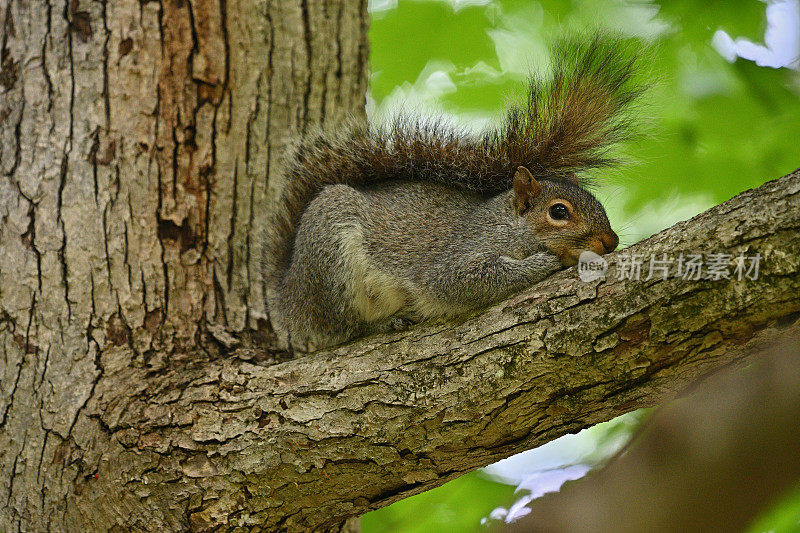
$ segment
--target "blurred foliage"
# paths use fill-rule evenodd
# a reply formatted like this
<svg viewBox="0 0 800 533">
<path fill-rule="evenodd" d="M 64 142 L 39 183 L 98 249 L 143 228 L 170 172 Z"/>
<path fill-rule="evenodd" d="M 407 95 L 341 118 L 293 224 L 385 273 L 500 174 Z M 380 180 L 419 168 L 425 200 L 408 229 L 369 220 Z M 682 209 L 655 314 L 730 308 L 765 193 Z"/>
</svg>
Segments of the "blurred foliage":
<svg viewBox="0 0 800 533">
<path fill-rule="evenodd" d="M 547 61 L 547 42 L 566 31 L 605 27 L 656 45 L 652 71 L 645 74 L 657 80 L 644 121 L 648 133 L 625 149 L 633 164 L 605 176 L 598 195 L 607 207 L 611 221 L 628 245 L 748 189 L 788 173 L 800 164 L 800 79 L 796 70 L 764 68 L 741 58 L 730 64 L 711 44 L 716 31 L 723 30 L 733 39 L 744 38 L 763 44 L 766 26 L 765 3 L 757 0 L 583 0 L 371 0 L 371 111 L 376 118 L 398 106 L 447 115 L 478 127 L 499 118 L 508 99 L 522 92 L 528 71 Z M 364 517 L 363 531 L 468 531 L 480 529 L 479 518 L 496 506 L 508 506 L 514 501 L 509 488 L 472 474 Z M 800 493 L 783 514 L 797 521 Z"/>
<path fill-rule="evenodd" d="M 413 497 L 402 500 L 379 511 L 366 514 L 362 518 L 362 531 L 410 533 L 475 531 L 481 529 L 480 522 L 482 518 L 487 516 L 499 502 L 510 504 L 513 500 L 514 487 L 492 481 L 478 472 L 473 472 L 460 477 L 455 481 Z"/>
<path fill-rule="evenodd" d="M 760 43 L 766 26 L 764 3 L 757 0 L 711 1 L 644 1 L 592 0 L 584 1 L 546 0 L 539 2 L 520 0 L 400 0 L 394 8 L 391 1 L 373 0 L 373 19 L 371 31 L 371 95 L 378 108 L 401 105 L 468 118 L 498 119 L 507 99 L 523 90 L 525 74 L 546 59 L 547 43 L 562 32 L 602 26 L 655 43 L 657 49 L 651 76 L 659 80 L 649 99 L 648 135 L 628 148 L 633 165 L 607 178 L 606 200 L 613 223 L 630 225 L 636 230 L 626 239 L 631 243 L 659 229 L 796 168 L 800 133 L 800 81 L 796 72 L 786 69 L 769 69 L 741 59 L 730 65 L 710 44 L 714 33 L 721 28 L 734 38 L 744 37 Z M 649 220 L 640 227 L 634 222 L 643 207 L 658 208 L 658 227 Z M 682 205 L 675 205 L 675 218 L 663 210 L 671 199 L 685 197 Z"/>
<path fill-rule="evenodd" d="M 767 509 L 765 513 L 760 517 L 756 521 L 747 533 L 800 533 L 800 484 L 795 489 L 783 497 L 773 506 Z"/>
</svg>

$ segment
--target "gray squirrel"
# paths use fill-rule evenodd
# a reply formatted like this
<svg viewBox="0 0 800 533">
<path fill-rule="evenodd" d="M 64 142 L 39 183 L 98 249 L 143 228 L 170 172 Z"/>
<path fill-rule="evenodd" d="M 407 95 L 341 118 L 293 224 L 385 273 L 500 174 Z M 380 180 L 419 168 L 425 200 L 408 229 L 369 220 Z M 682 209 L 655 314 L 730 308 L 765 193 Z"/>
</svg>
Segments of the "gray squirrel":
<svg viewBox="0 0 800 533">
<path fill-rule="evenodd" d="M 302 352 L 332 346 L 369 333 L 392 330 L 433 317 L 453 317 L 502 299 L 574 263 L 585 249 L 601 255 L 615 250 L 619 241 L 600 202 L 586 189 L 585 171 L 617 163 L 608 148 L 631 136 L 631 111 L 645 88 L 637 79 L 641 55 L 622 39 L 598 33 L 589 37 L 563 40 L 553 48 L 553 68 L 549 75 L 531 75 L 526 100 L 510 105 L 501 124 L 478 135 L 467 133 L 440 120 L 402 116 L 381 127 L 350 124 L 336 132 L 317 131 L 292 145 L 284 159 L 285 186 L 277 201 L 274 218 L 265 238 L 264 279 L 270 317 L 285 345 Z"/>
</svg>

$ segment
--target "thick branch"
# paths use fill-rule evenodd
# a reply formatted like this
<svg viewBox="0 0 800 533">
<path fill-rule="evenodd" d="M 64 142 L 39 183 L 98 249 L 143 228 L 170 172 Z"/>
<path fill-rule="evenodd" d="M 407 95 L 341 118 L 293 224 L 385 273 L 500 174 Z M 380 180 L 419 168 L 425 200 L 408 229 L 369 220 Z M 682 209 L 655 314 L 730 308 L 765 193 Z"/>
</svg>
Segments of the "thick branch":
<svg viewBox="0 0 800 533">
<path fill-rule="evenodd" d="M 243 360 L 253 356 L 240 350 L 224 360 L 174 356 L 171 368 L 156 374 L 130 367 L 123 349 L 102 354 L 104 373 L 87 408 L 91 421 L 114 435 L 113 446 L 100 456 L 83 460 L 99 464 L 98 477 L 81 497 L 95 500 L 94 513 L 75 515 L 72 522 L 103 528 L 119 518 L 119 509 L 139 509 L 145 501 L 151 520 L 174 526 L 183 523 L 200 530 L 217 525 L 261 525 L 269 529 L 330 528 L 346 518 L 433 487 L 473 469 L 639 407 L 650 406 L 679 394 L 687 385 L 724 366 L 740 362 L 757 345 L 769 341 L 785 329 L 797 329 L 800 308 L 800 171 L 761 186 L 608 258 L 611 264 L 606 280 L 583 283 L 572 268 L 461 322 L 422 325 L 403 332 L 372 337 L 342 347 L 267 367 Z M 618 280 L 620 256 L 634 254 L 659 257 L 702 252 L 763 257 L 757 280 Z"/>
<path fill-rule="evenodd" d="M 689 396 L 671 404 L 648 421 L 627 450 L 604 468 L 528 504 L 531 512 L 509 528 L 515 532 L 667 533 L 677 531 L 761 531 L 752 522 L 781 497 L 796 487 L 800 476 L 800 424 L 800 359 L 798 355 L 800 337 L 789 335 L 785 343 L 770 348 L 745 369 L 720 374 Z"/>
</svg>

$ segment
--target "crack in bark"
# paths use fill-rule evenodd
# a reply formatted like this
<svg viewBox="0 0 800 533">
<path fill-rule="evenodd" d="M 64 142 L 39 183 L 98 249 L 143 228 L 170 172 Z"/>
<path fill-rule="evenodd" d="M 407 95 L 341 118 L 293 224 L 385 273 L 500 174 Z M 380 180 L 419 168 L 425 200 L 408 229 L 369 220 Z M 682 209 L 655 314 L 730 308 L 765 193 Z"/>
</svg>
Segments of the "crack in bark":
<svg viewBox="0 0 800 533">
<path fill-rule="evenodd" d="M 60 178 L 57 199 L 57 207 L 56 212 L 58 224 L 61 230 L 61 245 L 58 251 L 58 256 L 61 269 L 61 277 L 64 289 L 64 298 L 67 309 L 67 320 L 70 321 L 72 317 L 72 309 L 69 297 L 70 288 L 68 266 L 66 258 L 67 238 L 67 230 L 62 215 L 62 211 L 63 191 L 66 183 L 67 175 L 68 158 L 71 151 L 71 140 L 70 143 L 70 150 L 65 152 L 65 156 L 61 163 Z M 70 114 L 72 113 L 72 109 L 70 109 Z"/>
<path fill-rule="evenodd" d="M 233 195 L 231 213 L 229 224 L 230 225 L 227 242 L 228 262 L 226 272 L 227 289 L 230 291 L 232 287 L 233 272 L 234 264 L 234 241 L 237 215 L 238 189 L 238 159 L 234 165 L 233 180 Z"/>
<path fill-rule="evenodd" d="M 247 286 L 251 287 L 255 286 L 251 271 L 251 252 L 252 248 L 251 237 L 252 232 L 255 231 L 254 216 L 254 211 L 256 206 L 254 197 L 255 193 L 255 182 L 251 181 L 250 187 L 249 204 L 248 224 L 245 239 L 245 259 Z M 246 297 L 245 324 L 250 324 L 250 308 L 256 304 L 251 301 L 250 294 L 248 290 Z M 261 285 L 260 279 L 257 283 Z"/>
<path fill-rule="evenodd" d="M 17 188 L 21 196 L 30 204 L 28 213 L 29 221 L 28 227 L 21 237 L 23 242 L 27 242 L 36 259 L 37 268 L 36 271 L 38 292 L 42 292 L 42 260 L 41 253 L 36 244 L 36 204 L 24 194 L 20 186 L 19 182 L 16 182 Z"/>
<path fill-rule="evenodd" d="M 301 130 L 304 135 L 307 131 L 307 128 L 313 123 L 309 118 L 308 113 L 310 109 L 310 97 L 313 85 L 314 70 L 313 65 L 313 41 L 311 33 L 310 14 L 307 0 L 301 0 L 300 5 L 302 24 L 303 36 L 306 54 L 306 63 L 305 67 L 306 75 L 305 86 L 303 94 L 303 105 L 298 108 L 304 111 L 304 116 L 298 121 L 301 125 Z"/>
<path fill-rule="evenodd" d="M 32 293 L 32 300 L 29 311 L 29 319 L 24 340 L 24 351 L 21 355 L 17 374 L 12 387 L 9 401 L 4 410 L 2 418 L 0 418 L 0 430 L 4 429 L 8 421 L 8 416 L 10 411 L 14 404 L 14 398 L 15 398 L 23 368 L 27 359 L 23 355 L 39 350 L 37 346 L 33 346 L 33 350 L 31 350 L 31 343 L 30 330 L 34 320 L 34 314 L 36 307 L 36 293 Z"/>
<path fill-rule="evenodd" d="M 15 457 L 12 465 L 11 466 L 10 474 L 8 484 L 7 494 L 7 498 L 5 508 L 12 511 L 16 514 L 16 509 L 12 508 L 10 503 L 11 501 L 13 491 L 13 487 L 15 479 L 16 470 L 20 454 L 19 452 Z"/>
<path fill-rule="evenodd" d="M 270 9 L 273 4 L 269 3 L 266 7 L 265 17 L 268 28 L 269 40 L 268 38 L 267 54 L 268 78 L 266 100 L 267 104 L 265 126 L 265 139 L 271 139 L 272 104 L 274 100 L 272 91 L 273 83 L 273 75 L 275 70 L 273 65 L 273 61 L 275 41 L 275 31 Z M 266 161 L 264 182 L 268 185 L 272 167 L 272 143 L 268 143 L 266 150 Z"/>
</svg>

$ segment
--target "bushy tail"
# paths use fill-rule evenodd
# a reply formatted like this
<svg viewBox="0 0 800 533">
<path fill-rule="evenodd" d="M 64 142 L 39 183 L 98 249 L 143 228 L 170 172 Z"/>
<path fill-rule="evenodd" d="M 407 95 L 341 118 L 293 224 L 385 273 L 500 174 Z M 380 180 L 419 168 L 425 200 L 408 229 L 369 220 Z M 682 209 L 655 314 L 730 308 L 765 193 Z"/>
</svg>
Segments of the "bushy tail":
<svg viewBox="0 0 800 533">
<path fill-rule="evenodd" d="M 619 161 L 608 151 L 616 144 L 627 139 L 635 132 L 634 107 L 649 85 L 641 80 L 646 76 L 645 57 L 641 42 L 627 41 L 598 33 L 588 38 L 572 38 L 561 41 L 553 48 L 553 69 L 550 77 L 530 76 L 527 100 L 508 109 L 505 123 L 492 139 L 498 151 L 497 156 L 524 163 L 534 175 L 568 175 L 615 164 Z"/>
<path fill-rule="evenodd" d="M 632 131 L 632 107 L 646 87 L 638 81 L 643 61 L 639 43 L 630 43 L 615 37 L 599 34 L 566 39 L 554 46 L 552 70 L 549 74 L 535 74 L 531 76 L 526 100 L 510 105 L 501 125 L 476 135 L 439 119 L 400 116 L 387 125 L 370 127 L 356 124 L 337 126 L 339 132 L 317 132 L 302 139 L 286 152 L 284 167 L 285 182 L 266 241 L 264 272 L 268 286 L 275 286 L 288 264 L 296 228 L 304 209 L 324 186 L 339 183 L 360 186 L 395 180 L 435 181 L 489 195 L 509 189 L 517 166 L 525 166 L 539 179 L 582 181 L 582 171 L 611 165 L 617 161 L 608 151 L 612 146 L 630 136 Z"/>
</svg>

